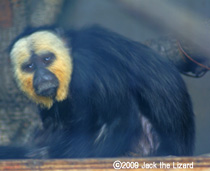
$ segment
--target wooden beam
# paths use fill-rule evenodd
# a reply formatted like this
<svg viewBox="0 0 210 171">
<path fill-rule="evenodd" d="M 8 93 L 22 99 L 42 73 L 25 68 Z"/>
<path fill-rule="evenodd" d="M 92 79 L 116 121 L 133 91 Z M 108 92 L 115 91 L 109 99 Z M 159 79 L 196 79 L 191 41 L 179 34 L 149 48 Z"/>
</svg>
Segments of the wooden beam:
<svg viewBox="0 0 210 171">
<path fill-rule="evenodd" d="M 146 166 L 153 170 L 158 170 L 160 171 L 165 170 L 173 171 L 180 170 L 187 170 L 210 171 L 210 157 L 190 157 L 186 158 L 168 157 L 163 158 L 119 158 L 97 159 L 80 159 L 48 160 L 0 160 L 0 171 L 52 171 L 83 170 L 95 170 L 93 171 L 102 170 L 114 170 L 113 164 L 115 161 L 115 167 L 126 167 L 120 169 L 124 170 L 137 170 L 144 169 L 146 163 Z M 120 160 L 121 164 L 118 164 Z"/>
</svg>

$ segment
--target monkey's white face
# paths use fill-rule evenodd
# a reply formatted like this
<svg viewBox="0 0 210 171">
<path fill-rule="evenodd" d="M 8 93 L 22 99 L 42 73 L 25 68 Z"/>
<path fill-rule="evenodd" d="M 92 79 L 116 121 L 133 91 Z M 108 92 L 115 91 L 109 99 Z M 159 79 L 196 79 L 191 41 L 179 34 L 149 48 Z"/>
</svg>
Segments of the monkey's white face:
<svg viewBox="0 0 210 171">
<path fill-rule="evenodd" d="M 25 72 L 23 69 L 23 65 L 28 63 L 33 64 L 39 65 L 36 63 L 31 62 L 33 55 L 33 61 L 37 61 L 42 55 L 50 53 L 54 55 L 55 57 L 54 61 L 50 65 L 46 65 L 45 68 L 46 69 L 55 75 L 58 80 L 59 84 L 54 100 L 61 101 L 67 98 L 70 80 L 71 80 L 72 66 L 72 61 L 70 55 L 70 51 L 61 38 L 51 32 L 47 31 L 38 31 L 40 32 L 35 32 L 28 36 L 20 39 L 16 42 L 12 48 L 10 55 L 14 71 L 14 75 L 20 89 L 30 98 L 35 102 L 45 107 L 49 108 L 52 106 L 54 98 L 50 97 L 47 97 L 37 94 L 34 88 L 34 74 L 39 67 L 34 68 L 34 72 Z"/>
</svg>

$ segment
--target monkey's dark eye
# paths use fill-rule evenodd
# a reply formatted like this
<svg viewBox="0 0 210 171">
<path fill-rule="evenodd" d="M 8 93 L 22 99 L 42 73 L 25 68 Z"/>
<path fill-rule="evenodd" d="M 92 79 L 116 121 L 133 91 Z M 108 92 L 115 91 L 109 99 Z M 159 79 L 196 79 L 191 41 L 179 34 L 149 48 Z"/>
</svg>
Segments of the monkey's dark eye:
<svg viewBox="0 0 210 171">
<path fill-rule="evenodd" d="M 45 57 L 44 60 L 47 61 L 51 60 L 51 56 L 47 56 L 49 57 Z"/>
<path fill-rule="evenodd" d="M 49 65 L 52 63 L 55 57 L 54 54 L 46 54 L 48 55 L 44 55 L 42 58 L 42 62 L 46 65 L 48 66 Z"/>
<path fill-rule="evenodd" d="M 22 65 L 22 70 L 26 72 L 33 72 L 35 68 L 35 67 L 34 63 L 27 63 Z"/>
</svg>

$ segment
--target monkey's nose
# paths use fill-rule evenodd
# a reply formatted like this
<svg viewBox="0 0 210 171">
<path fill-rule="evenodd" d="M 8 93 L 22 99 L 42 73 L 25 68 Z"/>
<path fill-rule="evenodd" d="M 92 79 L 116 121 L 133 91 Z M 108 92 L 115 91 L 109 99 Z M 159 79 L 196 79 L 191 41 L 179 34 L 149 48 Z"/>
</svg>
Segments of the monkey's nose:
<svg viewBox="0 0 210 171">
<path fill-rule="evenodd" d="M 33 84 L 35 92 L 37 95 L 47 97 L 55 97 L 56 95 L 57 89 L 59 85 L 58 79 L 57 78 L 53 73 L 46 69 L 38 69 L 35 73 L 34 75 Z"/>
<path fill-rule="evenodd" d="M 51 82 L 45 82 L 41 84 L 36 87 L 35 90 L 36 94 L 41 96 L 48 97 L 55 97 L 56 95 L 57 90 L 58 86 L 58 85 Z"/>
</svg>

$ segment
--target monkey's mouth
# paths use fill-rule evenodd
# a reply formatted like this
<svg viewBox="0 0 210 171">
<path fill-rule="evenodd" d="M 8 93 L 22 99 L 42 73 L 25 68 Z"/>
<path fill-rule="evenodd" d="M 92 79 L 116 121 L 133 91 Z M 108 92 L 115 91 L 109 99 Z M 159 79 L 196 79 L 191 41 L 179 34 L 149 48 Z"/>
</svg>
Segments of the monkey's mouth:
<svg viewBox="0 0 210 171">
<path fill-rule="evenodd" d="M 55 83 L 53 84 L 49 82 L 45 82 L 47 83 L 43 83 L 36 87 L 34 87 L 35 89 L 35 93 L 40 96 L 47 97 L 55 98 L 53 97 L 55 97 L 57 92 L 58 84 Z"/>
</svg>

